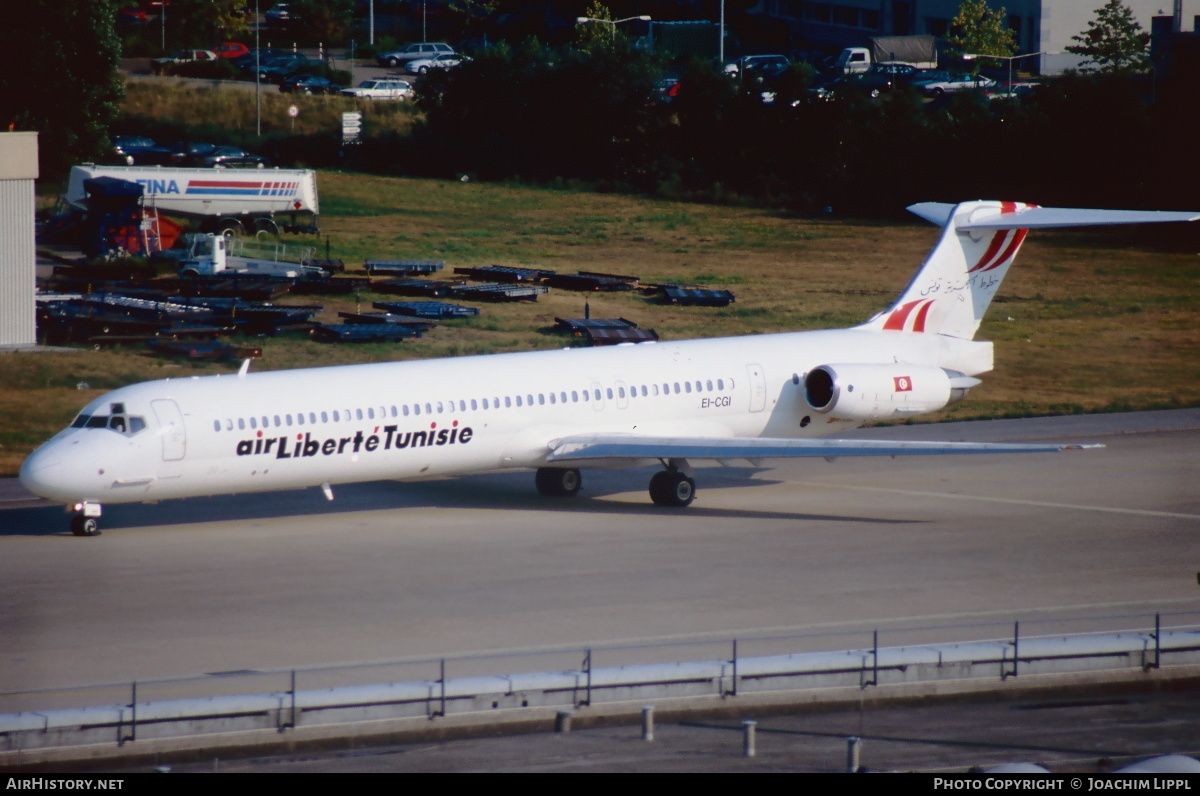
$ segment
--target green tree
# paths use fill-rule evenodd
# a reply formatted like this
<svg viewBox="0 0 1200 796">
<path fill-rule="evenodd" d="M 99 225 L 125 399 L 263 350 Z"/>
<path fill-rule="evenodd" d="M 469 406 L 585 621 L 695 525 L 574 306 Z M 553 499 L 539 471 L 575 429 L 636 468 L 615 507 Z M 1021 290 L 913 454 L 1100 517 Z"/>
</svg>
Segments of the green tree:
<svg viewBox="0 0 1200 796">
<path fill-rule="evenodd" d="M 1147 51 L 1150 37 L 1133 17 L 1132 11 L 1119 0 L 1110 0 L 1107 4 L 1097 10 L 1095 19 L 1090 22 L 1086 31 L 1072 38 L 1080 44 L 1067 46 L 1065 51 L 1087 57 L 1084 72 L 1094 68 L 1103 73 L 1121 73 L 1144 70 L 1150 66 Z"/>
<path fill-rule="evenodd" d="M 291 29 L 296 35 L 311 43 L 322 43 L 327 50 L 330 46 L 344 43 L 351 25 L 354 5 L 353 0 L 288 0 L 289 13 L 296 17 Z"/>
<path fill-rule="evenodd" d="M 181 47 L 202 48 L 208 49 L 223 41 L 229 40 L 248 32 L 251 15 L 244 14 L 245 0 L 171 0 L 166 7 L 165 31 L 161 34 L 165 40 L 165 47 L 168 52 Z M 150 24 L 145 33 L 157 46 L 160 38 L 158 29 L 162 22 L 161 18 Z M 114 5 L 119 6 L 126 4 L 112 0 Z M 157 8 L 158 13 L 162 14 L 162 8 Z"/>
<path fill-rule="evenodd" d="M 945 40 L 962 55 L 1008 56 L 1013 55 L 1016 48 L 1014 32 L 1005 24 L 1005 7 L 993 11 L 985 0 L 963 0 L 956 17 L 950 23 L 950 33 Z M 979 59 L 974 59 L 973 71 L 976 75 L 979 70 Z"/>
<path fill-rule="evenodd" d="M 115 0 L 29 0 L 24 4 L 20 35 L 9 36 L 4 47 L 9 65 L 21 64 L 21 68 L 0 69 L 0 129 L 39 131 L 40 170 L 49 177 L 60 176 L 71 164 L 104 158 L 108 153 L 108 127 L 117 115 L 124 88 L 117 71 L 121 48 L 115 29 Z"/>
<path fill-rule="evenodd" d="M 591 20 L 603 20 L 604 22 L 587 21 L 576 23 L 576 36 L 575 43 L 576 49 L 585 52 L 594 52 L 598 50 L 611 47 L 615 42 L 618 33 L 615 25 L 611 24 L 613 19 L 610 9 L 598 0 L 594 0 L 582 16 Z"/>
<path fill-rule="evenodd" d="M 449 11 L 461 15 L 463 19 L 464 30 L 469 34 L 472 29 L 473 23 L 483 21 L 496 12 L 498 5 L 498 0 L 447 0 L 446 7 Z"/>
</svg>

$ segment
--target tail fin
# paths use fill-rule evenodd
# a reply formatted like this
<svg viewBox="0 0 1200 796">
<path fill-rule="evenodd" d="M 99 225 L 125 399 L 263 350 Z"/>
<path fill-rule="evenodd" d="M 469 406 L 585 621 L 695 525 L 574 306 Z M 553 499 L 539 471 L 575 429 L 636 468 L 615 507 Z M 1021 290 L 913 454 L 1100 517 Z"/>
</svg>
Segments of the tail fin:
<svg viewBox="0 0 1200 796">
<path fill-rule="evenodd" d="M 869 329 L 931 333 L 966 339 L 972 338 L 1030 228 L 1042 228 L 1196 220 L 1200 214 L 1184 212 L 1130 211 L 1046 208 L 1015 202 L 975 201 L 953 205 L 938 203 L 921 203 L 908 207 L 910 211 L 944 228 L 943 233 L 921 268 L 894 305 L 859 328 Z"/>
</svg>

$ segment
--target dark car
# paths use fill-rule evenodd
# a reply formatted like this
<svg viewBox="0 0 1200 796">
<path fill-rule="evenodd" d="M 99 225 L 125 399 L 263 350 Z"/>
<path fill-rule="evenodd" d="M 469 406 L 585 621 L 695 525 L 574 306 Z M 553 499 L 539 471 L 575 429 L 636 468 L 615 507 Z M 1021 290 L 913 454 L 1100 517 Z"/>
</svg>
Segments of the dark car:
<svg viewBox="0 0 1200 796">
<path fill-rule="evenodd" d="M 202 159 L 217 149 L 217 145 L 211 143 L 188 141 L 178 141 L 168 146 L 171 152 L 171 164 L 178 166 L 193 166 L 202 165 Z"/>
<path fill-rule="evenodd" d="M 113 146 L 117 157 L 127 165 L 167 165 L 172 163 L 172 152 L 170 148 L 161 146 L 151 139 L 143 136 L 129 135 L 120 135 L 113 138 Z"/>
<path fill-rule="evenodd" d="M 210 153 L 201 157 L 198 165 L 217 167 L 232 167 L 265 168 L 270 164 L 268 158 L 234 147 L 217 147 Z"/>
<path fill-rule="evenodd" d="M 877 98 L 886 92 L 892 91 L 895 84 L 889 75 L 873 72 L 845 75 L 824 81 L 810 89 L 810 93 L 814 98 L 822 100 L 831 100 L 837 98 L 844 98 L 856 95 Z"/>
<path fill-rule="evenodd" d="M 256 61 L 260 64 L 264 64 L 272 59 L 286 54 L 284 51 L 271 48 L 260 48 L 256 50 L 252 49 L 245 54 L 237 57 L 233 59 L 234 66 L 239 70 L 244 72 L 248 72 L 252 74 L 255 67 Z"/>
<path fill-rule="evenodd" d="M 262 64 L 259 70 L 259 78 L 264 81 L 277 83 L 290 76 L 294 75 L 303 69 L 320 64 L 320 61 L 312 61 L 302 56 L 289 54 L 274 58 Z"/>
<path fill-rule="evenodd" d="M 343 86 L 319 75 L 302 74 L 284 78 L 279 85 L 279 91 L 285 93 L 291 92 L 305 94 L 339 94 Z"/>
</svg>

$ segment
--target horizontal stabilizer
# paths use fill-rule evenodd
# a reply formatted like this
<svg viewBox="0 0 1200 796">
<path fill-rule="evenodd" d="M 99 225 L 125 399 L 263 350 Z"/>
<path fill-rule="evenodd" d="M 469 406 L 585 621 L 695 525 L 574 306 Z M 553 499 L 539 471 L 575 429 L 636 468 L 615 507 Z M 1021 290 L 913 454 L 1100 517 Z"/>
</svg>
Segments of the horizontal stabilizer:
<svg viewBox="0 0 1200 796">
<path fill-rule="evenodd" d="M 1098 444 L 1046 444 L 915 441 L 851 440 L 819 438 L 794 439 L 782 438 L 725 438 L 645 437 L 629 435 L 580 435 L 554 441 L 547 462 L 560 462 L 611 459 L 657 459 L 679 458 L 702 459 L 755 459 L 846 456 L 883 456 L 994 453 L 1036 453 L 1105 447 Z"/>
<path fill-rule="evenodd" d="M 961 220 L 955 227 L 961 231 L 1023 229 L 1175 222 L 1184 222 L 1200 219 L 1200 213 L 1188 211 L 1153 211 L 1051 208 L 1032 206 L 1024 206 L 1013 211 L 984 217 L 977 220 Z M 950 222 L 956 205 L 944 203 L 927 202 L 915 204 L 906 209 L 932 223 L 944 227 Z"/>
</svg>

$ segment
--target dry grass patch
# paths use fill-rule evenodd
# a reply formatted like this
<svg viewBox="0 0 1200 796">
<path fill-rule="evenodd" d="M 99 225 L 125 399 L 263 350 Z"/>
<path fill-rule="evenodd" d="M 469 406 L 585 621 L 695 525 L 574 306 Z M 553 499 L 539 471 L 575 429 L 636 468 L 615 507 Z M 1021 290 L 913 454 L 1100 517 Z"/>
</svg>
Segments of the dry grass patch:
<svg viewBox="0 0 1200 796">
<path fill-rule="evenodd" d="M 125 115 L 197 126 L 208 124 L 253 134 L 257 128 L 255 93 L 251 90 L 237 90 L 219 85 L 207 86 L 181 82 L 176 84 L 156 82 L 129 82 L 121 110 Z M 305 135 L 325 133 L 334 136 L 341 128 L 341 113 L 348 111 L 363 112 L 364 128 L 371 136 L 383 133 L 409 134 L 418 115 L 416 107 L 410 102 L 376 102 L 340 96 L 264 93 L 260 96 L 263 134 L 282 133 Z M 294 104 L 300 111 L 294 122 L 286 111 Z"/>
</svg>

